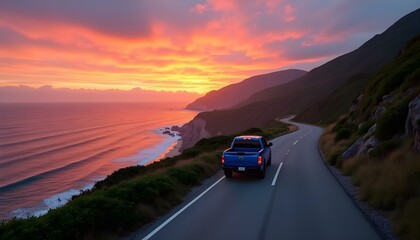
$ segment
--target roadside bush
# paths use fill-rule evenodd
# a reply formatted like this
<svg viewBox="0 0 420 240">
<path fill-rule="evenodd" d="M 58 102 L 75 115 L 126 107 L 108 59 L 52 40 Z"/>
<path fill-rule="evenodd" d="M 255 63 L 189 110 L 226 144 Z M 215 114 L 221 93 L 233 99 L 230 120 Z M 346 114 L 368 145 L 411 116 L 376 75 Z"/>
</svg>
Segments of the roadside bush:
<svg viewBox="0 0 420 240">
<path fill-rule="evenodd" d="M 364 122 L 358 130 L 358 135 L 362 135 L 366 134 L 371 127 L 375 124 L 375 121 L 371 120 L 367 120 L 369 121 Z"/>
<path fill-rule="evenodd" d="M 147 171 L 145 166 L 131 166 L 129 167 L 121 168 L 114 172 L 106 178 L 100 181 L 96 182 L 94 188 L 96 189 L 100 189 L 106 186 L 109 186 L 117 184 L 122 181 L 139 175 Z"/>
<path fill-rule="evenodd" d="M 355 170 L 352 179 L 355 184 L 360 186 L 360 198 L 367 201 L 376 208 L 383 209 L 393 209 L 400 204 L 404 204 L 409 198 L 415 196 L 417 192 L 420 173 L 420 162 L 416 160 L 416 153 L 411 151 L 409 142 L 406 142 L 403 147 L 395 151 L 383 160 L 368 158 L 364 161 L 360 163 L 359 167 Z"/>
<path fill-rule="evenodd" d="M 168 169 L 170 170 L 168 172 L 170 176 L 178 181 L 183 184 L 190 186 L 196 185 L 198 182 L 198 176 L 195 172 L 185 168 L 181 167 L 177 167 L 177 168 Z"/>
<path fill-rule="evenodd" d="M 399 214 L 395 217 L 397 228 L 397 232 L 401 235 L 402 239 L 420 239 L 420 198 L 418 195 L 417 197 L 410 199 L 405 206 L 402 207 Z"/>
<path fill-rule="evenodd" d="M 366 155 L 360 155 L 349 159 L 343 162 L 342 167 L 342 171 L 344 175 L 348 176 L 354 174 L 362 164 L 363 164 L 368 160 Z"/>
<path fill-rule="evenodd" d="M 405 127 L 405 123 L 407 115 L 408 109 L 408 100 L 405 100 L 385 111 L 377 121 L 377 126 L 375 130 L 375 136 L 380 140 L 386 140 L 391 139 L 395 135 L 403 132 Z"/>
<path fill-rule="evenodd" d="M 347 128 L 343 128 L 339 129 L 334 139 L 335 142 L 337 142 L 343 139 L 348 139 L 352 134 L 352 130 Z"/>
<path fill-rule="evenodd" d="M 341 156 L 342 152 L 340 151 L 338 152 L 336 152 L 333 154 L 331 156 L 328 160 L 328 162 L 330 165 L 334 165 L 336 164 L 339 157 Z"/>
<path fill-rule="evenodd" d="M 384 157 L 400 146 L 401 146 L 402 141 L 398 139 L 391 139 L 393 140 L 388 140 L 383 142 L 378 146 L 371 151 L 370 150 L 369 154 L 371 157 L 382 158 Z"/>
<path fill-rule="evenodd" d="M 349 119 L 345 118 L 343 118 L 339 120 L 336 124 L 333 129 L 333 132 L 338 132 L 338 130 L 339 130 L 345 126 L 346 122 Z"/>
</svg>

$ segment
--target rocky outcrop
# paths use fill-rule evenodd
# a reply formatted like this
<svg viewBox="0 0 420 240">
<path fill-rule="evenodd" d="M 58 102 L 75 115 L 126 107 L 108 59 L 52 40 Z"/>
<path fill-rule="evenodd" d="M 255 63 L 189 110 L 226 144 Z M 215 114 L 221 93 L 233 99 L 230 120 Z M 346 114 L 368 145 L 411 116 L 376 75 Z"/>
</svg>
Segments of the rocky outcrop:
<svg viewBox="0 0 420 240">
<path fill-rule="evenodd" d="M 410 102 L 408 108 L 409 106 L 408 114 L 405 127 L 405 135 L 408 136 L 413 136 L 414 138 L 414 144 L 413 148 L 417 150 L 420 150 L 420 95 L 419 95 Z"/>
<path fill-rule="evenodd" d="M 385 111 L 386 110 L 384 106 L 377 106 L 375 109 L 374 113 L 373 113 L 371 118 L 374 120 L 377 120 Z"/>
<path fill-rule="evenodd" d="M 347 149 L 342 155 L 343 159 L 347 159 L 357 155 L 369 153 L 369 152 L 380 144 L 379 140 L 377 140 L 374 136 L 374 132 L 376 128 L 376 124 L 374 124 L 365 135 L 360 138 Z"/>
<path fill-rule="evenodd" d="M 206 121 L 200 118 L 194 118 L 193 120 L 186 124 L 182 126 L 179 130 L 179 132 L 182 138 L 183 143 L 182 144 L 180 151 L 191 147 L 195 145 L 200 139 L 204 138 L 208 138 L 212 136 L 205 128 L 206 126 Z"/>
</svg>

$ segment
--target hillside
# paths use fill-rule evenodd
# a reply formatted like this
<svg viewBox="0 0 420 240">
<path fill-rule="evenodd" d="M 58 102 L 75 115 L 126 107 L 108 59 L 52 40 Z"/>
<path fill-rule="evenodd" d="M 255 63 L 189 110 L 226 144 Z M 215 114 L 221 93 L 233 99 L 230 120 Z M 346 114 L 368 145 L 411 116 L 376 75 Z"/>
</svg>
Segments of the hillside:
<svg viewBox="0 0 420 240">
<path fill-rule="evenodd" d="M 327 124 L 332 122 L 336 120 L 340 115 L 344 114 L 351 105 L 353 100 L 359 95 L 363 88 L 367 79 L 370 75 L 365 74 L 361 74 L 350 78 L 350 79 L 337 89 L 326 97 L 308 108 L 297 115 L 294 120 L 302 122 L 317 124 Z"/>
<path fill-rule="evenodd" d="M 420 35 L 407 44 L 394 59 L 368 79 L 364 87 L 340 119 L 327 127 L 320 141 L 320 145 L 329 163 L 341 169 L 345 175 L 350 175 L 353 183 L 360 188 L 359 197 L 377 209 L 388 211 L 392 219 L 396 232 L 404 239 L 420 239 L 420 232 L 418 228 L 420 221 L 420 160 L 420 39 Z"/>
<path fill-rule="evenodd" d="M 245 101 L 241 103 L 234 109 L 200 113 L 190 122 L 182 127 L 185 148 L 191 146 L 201 138 L 221 134 L 231 134 L 252 127 L 262 127 L 274 118 L 286 115 L 299 113 L 318 103 L 345 83 L 351 79 L 355 79 L 360 76 L 370 76 L 397 55 L 400 50 L 406 45 L 409 40 L 420 34 L 420 29 L 417 24 L 420 20 L 420 8 L 402 18 L 383 33 L 374 37 L 357 49 L 349 53 L 336 58 L 319 67 L 312 70 L 307 74 L 293 81 L 258 92 Z M 350 92 L 343 105 L 348 105 L 358 88 Z M 359 85 L 364 83 L 364 77 Z"/>
<path fill-rule="evenodd" d="M 283 97 L 292 98 L 301 98 L 298 94 L 303 89 L 309 89 L 313 92 L 305 96 L 306 100 L 306 107 L 311 106 L 314 101 L 318 101 L 332 92 L 352 77 L 362 74 L 371 74 L 377 71 L 394 57 L 405 45 L 410 40 L 420 34 L 420 28 L 418 24 L 420 21 L 420 8 L 402 18 L 381 34 L 375 36 L 357 49 L 351 52 L 338 57 L 330 61 L 323 65 L 312 70 L 306 75 L 280 87 L 275 87 L 261 91 L 251 97 L 246 101 L 242 102 L 239 106 L 243 106 L 253 102 L 279 98 Z M 304 109 L 295 109 L 296 114 Z"/>
<path fill-rule="evenodd" d="M 301 70 L 291 69 L 250 77 L 238 83 L 229 85 L 218 90 L 211 91 L 204 96 L 187 105 L 186 109 L 205 111 L 228 108 L 233 106 L 245 100 L 252 95 L 262 90 L 289 82 L 306 74 L 308 72 Z"/>
</svg>

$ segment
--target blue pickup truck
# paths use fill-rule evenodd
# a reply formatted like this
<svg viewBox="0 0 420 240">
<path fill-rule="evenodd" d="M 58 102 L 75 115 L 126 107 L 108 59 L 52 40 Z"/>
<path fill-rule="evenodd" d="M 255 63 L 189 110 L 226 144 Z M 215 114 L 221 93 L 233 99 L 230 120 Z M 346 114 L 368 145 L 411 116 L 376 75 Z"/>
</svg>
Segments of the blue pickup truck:
<svg viewBox="0 0 420 240">
<path fill-rule="evenodd" d="M 272 142 L 268 143 L 262 136 L 236 136 L 233 141 L 230 148 L 225 150 L 223 153 L 221 161 L 222 163 L 222 167 L 227 178 L 231 178 L 234 171 L 235 172 L 245 173 L 248 172 L 258 172 L 258 178 L 265 178 L 265 167 L 271 165 L 271 150 Z"/>
</svg>

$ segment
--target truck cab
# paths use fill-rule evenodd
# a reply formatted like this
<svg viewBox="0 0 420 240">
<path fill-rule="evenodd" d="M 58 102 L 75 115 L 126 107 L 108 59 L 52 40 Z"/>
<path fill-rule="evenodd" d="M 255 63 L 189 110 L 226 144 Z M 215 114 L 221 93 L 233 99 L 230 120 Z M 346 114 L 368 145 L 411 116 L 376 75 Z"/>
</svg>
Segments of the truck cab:
<svg viewBox="0 0 420 240">
<path fill-rule="evenodd" d="M 223 152 L 222 159 L 222 167 L 227 178 L 231 178 L 234 172 L 244 173 L 251 172 L 257 172 L 260 179 L 265 177 L 265 167 L 271 165 L 271 150 L 272 142 L 268 143 L 263 136 L 249 135 L 244 136 L 238 136 L 234 138 L 232 142 L 231 147 L 227 149 Z"/>
</svg>

